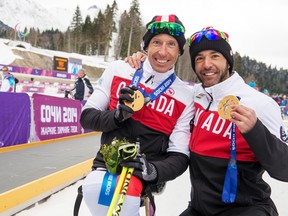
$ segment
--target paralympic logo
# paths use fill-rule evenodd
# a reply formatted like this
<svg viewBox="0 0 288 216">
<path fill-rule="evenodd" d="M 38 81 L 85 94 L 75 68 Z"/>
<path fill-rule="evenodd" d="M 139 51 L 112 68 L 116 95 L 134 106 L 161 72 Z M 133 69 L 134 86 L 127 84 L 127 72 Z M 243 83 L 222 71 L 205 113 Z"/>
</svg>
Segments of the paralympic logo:
<svg viewBox="0 0 288 216">
<path fill-rule="evenodd" d="M 14 30 L 20 40 L 23 39 L 29 35 L 29 31 L 27 28 L 25 32 L 20 30 L 20 23 L 17 23 L 15 26 Z"/>
</svg>

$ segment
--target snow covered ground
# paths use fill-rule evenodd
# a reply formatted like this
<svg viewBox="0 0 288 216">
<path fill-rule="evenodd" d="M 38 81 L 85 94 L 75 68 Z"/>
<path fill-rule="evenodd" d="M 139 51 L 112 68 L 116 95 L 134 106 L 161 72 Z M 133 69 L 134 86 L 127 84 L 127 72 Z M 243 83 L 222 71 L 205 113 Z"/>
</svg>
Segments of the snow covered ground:
<svg viewBox="0 0 288 216">
<path fill-rule="evenodd" d="M 189 174 L 187 170 L 184 174 L 175 180 L 168 183 L 163 193 L 155 197 L 157 206 L 157 212 L 156 212 L 158 216 L 176 216 L 180 214 L 187 206 L 189 198 L 190 187 Z M 16 216 L 73 216 L 73 207 L 75 199 L 77 194 L 77 190 L 78 186 L 82 184 L 82 179 L 75 184 L 66 188 L 63 190 L 53 195 L 44 203 L 35 205 L 34 207 L 23 211 L 15 215 Z M 288 196 L 288 183 L 278 181 L 271 178 L 265 172 L 265 180 L 271 185 L 272 189 L 272 197 L 278 209 L 280 216 L 287 216 L 288 214 L 287 202 Z M 79 216 L 89 216 L 91 215 L 85 205 L 85 202 L 82 202 L 79 214 Z M 143 216 L 145 215 L 144 208 L 142 208 L 140 214 Z"/>
<path fill-rule="evenodd" d="M 159 195 L 155 196 L 156 203 L 157 209 L 156 215 L 161 216 L 176 216 L 180 214 L 187 206 L 189 200 L 190 186 L 189 174 L 188 169 L 184 174 L 173 181 L 167 183 L 166 187 L 163 193 Z M 41 204 L 37 204 L 33 207 L 29 209 L 23 211 L 15 215 L 16 216 L 73 216 L 73 209 L 78 187 L 81 185 L 83 180 L 81 180 L 76 183 L 51 196 L 51 197 Z M 265 172 L 264 178 L 270 185 L 272 189 L 272 198 L 277 206 L 278 210 L 280 216 L 288 216 L 287 200 L 288 198 L 288 183 L 279 181 L 272 178 Z M 79 216 L 89 216 L 91 215 L 89 211 L 84 202 L 82 202 L 79 214 Z M 288 133 L 288 120 L 284 121 L 286 129 Z M 140 212 L 141 216 L 146 215 L 143 207 Z"/>
</svg>

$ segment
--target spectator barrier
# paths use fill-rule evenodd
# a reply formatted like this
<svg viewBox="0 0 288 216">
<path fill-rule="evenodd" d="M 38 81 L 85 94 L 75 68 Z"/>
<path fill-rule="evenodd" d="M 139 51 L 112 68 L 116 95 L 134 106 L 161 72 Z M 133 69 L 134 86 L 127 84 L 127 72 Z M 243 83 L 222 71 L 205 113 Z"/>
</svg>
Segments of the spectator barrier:
<svg viewBox="0 0 288 216">
<path fill-rule="evenodd" d="M 0 92 L 0 102 L 2 106 L 0 114 L 0 127 L 1 131 L 0 136 L 0 147 L 4 147 L 27 143 L 34 141 L 39 141 L 58 138 L 68 136 L 80 134 L 83 132 L 80 124 L 81 102 L 77 100 L 62 98 L 34 93 L 30 99 L 29 95 L 25 93 L 18 93 Z"/>
<path fill-rule="evenodd" d="M 43 76 L 59 78 L 64 79 L 70 79 L 74 76 L 77 76 L 75 75 L 70 73 L 57 71 L 47 70 L 38 69 L 34 68 L 24 67 L 12 65 L 9 65 L 8 64 L 9 71 L 16 73 L 27 74 L 32 75 Z M 7 66 L 7 65 L 1 64 L 0 63 L 0 67 Z"/>
<path fill-rule="evenodd" d="M 30 99 L 27 93 L 23 93 L 0 92 L 0 102 L 1 106 L 0 117 L 0 147 L 4 147 L 9 146 L 20 144 L 28 142 L 30 135 L 31 112 L 30 105 Z"/>
</svg>

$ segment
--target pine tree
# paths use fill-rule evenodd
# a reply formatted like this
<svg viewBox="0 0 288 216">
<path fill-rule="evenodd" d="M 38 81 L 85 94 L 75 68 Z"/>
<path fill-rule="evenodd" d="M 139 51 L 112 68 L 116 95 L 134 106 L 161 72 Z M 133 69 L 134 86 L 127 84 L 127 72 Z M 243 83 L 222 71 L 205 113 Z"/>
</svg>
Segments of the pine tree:
<svg viewBox="0 0 288 216">
<path fill-rule="evenodd" d="M 123 48 L 122 48 L 125 41 L 126 36 L 127 23 L 129 19 L 129 17 L 126 10 L 122 13 L 122 14 L 119 21 L 118 34 L 117 40 L 115 44 L 114 43 L 115 49 L 115 57 L 117 60 L 121 56 Z M 126 48 L 125 53 L 127 53 L 127 49 Z"/>
<path fill-rule="evenodd" d="M 82 30 L 83 40 L 80 51 L 81 54 L 90 55 L 92 54 L 92 47 L 93 29 L 93 25 L 91 19 L 92 18 L 88 15 L 87 14 Z"/>
<path fill-rule="evenodd" d="M 119 46 L 120 47 L 116 48 L 117 52 L 116 56 L 119 57 L 123 57 L 128 56 L 133 53 L 138 51 L 142 48 L 140 46 L 142 39 L 142 37 L 144 33 L 144 29 L 140 15 L 141 15 L 139 7 L 139 3 L 138 0 L 133 0 L 132 2 L 128 14 L 125 10 L 124 12 L 121 16 L 121 18 L 119 24 L 119 33 L 118 38 Z"/>
<path fill-rule="evenodd" d="M 235 70 L 242 76 L 246 75 L 243 73 L 245 73 L 242 66 L 241 61 L 242 63 L 242 58 L 238 52 L 235 52 L 234 57 L 234 70 Z"/>
<path fill-rule="evenodd" d="M 103 49 L 105 42 L 105 36 L 106 32 L 105 23 L 105 18 L 102 12 L 100 10 L 97 17 L 93 21 L 93 32 L 94 36 L 93 40 L 96 42 L 93 45 L 92 49 L 94 54 L 100 55 L 104 54 L 104 47 Z"/>
<path fill-rule="evenodd" d="M 72 33 L 72 38 L 74 43 L 73 50 L 74 52 L 78 52 L 80 51 L 81 43 L 81 33 L 83 24 L 83 20 L 82 18 L 80 9 L 78 5 L 77 6 L 75 12 L 73 16 L 72 21 L 70 27 L 70 29 Z"/>
<path fill-rule="evenodd" d="M 131 52 L 132 54 L 140 49 L 141 33 L 142 33 L 141 28 L 143 24 L 140 16 L 141 15 L 139 5 L 139 1 L 137 0 L 133 0 L 131 4 L 130 11 L 129 10 L 130 21 L 129 38 L 127 52 L 127 56 L 129 56 Z"/>
<path fill-rule="evenodd" d="M 110 42 L 112 39 L 112 34 L 113 30 L 115 33 L 116 29 L 116 27 L 115 20 L 114 22 L 116 11 L 118 10 L 117 3 L 114 1 L 111 8 L 108 4 L 105 12 L 105 19 L 106 31 L 107 31 L 105 35 L 105 46 L 104 57 L 104 61 L 108 61 L 108 57 L 109 53 L 108 53 L 110 46 Z"/>
</svg>

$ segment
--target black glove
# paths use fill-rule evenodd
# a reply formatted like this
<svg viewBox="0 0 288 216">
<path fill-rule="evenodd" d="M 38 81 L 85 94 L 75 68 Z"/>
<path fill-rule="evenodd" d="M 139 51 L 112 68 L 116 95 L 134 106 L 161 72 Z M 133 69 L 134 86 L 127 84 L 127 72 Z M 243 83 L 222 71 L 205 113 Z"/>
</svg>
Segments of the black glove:
<svg viewBox="0 0 288 216">
<path fill-rule="evenodd" d="M 65 96 L 63 97 L 68 98 L 69 93 L 70 95 L 70 90 L 65 90 Z"/>
<path fill-rule="evenodd" d="M 124 104 L 124 100 L 125 101 L 133 102 L 135 100 L 129 95 L 133 95 L 135 90 L 137 90 L 137 87 L 133 86 L 126 86 L 120 90 L 119 101 L 119 105 L 118 103 L 117 109 L 115 113 L 114 118 L 116 119 L 117 123 L 120 123 L 126 120 L 131 117 L 134 113 L 134 111 L 129 107 Z"/>
<path fill-rule="evenodd" d="M 138 177 L 138 178 L 148 182 L 152 182 L 156 180 L 157 178 L 157 171 L 154 165 L 146 160 L 145 156 L 139 154 L 135 157 L 137 158 L 130 158 L 126 159 L 120 158 L 120 165 L 123 167 L 134 168 L 134 170 L 133 175 Z"/>
</svg>

